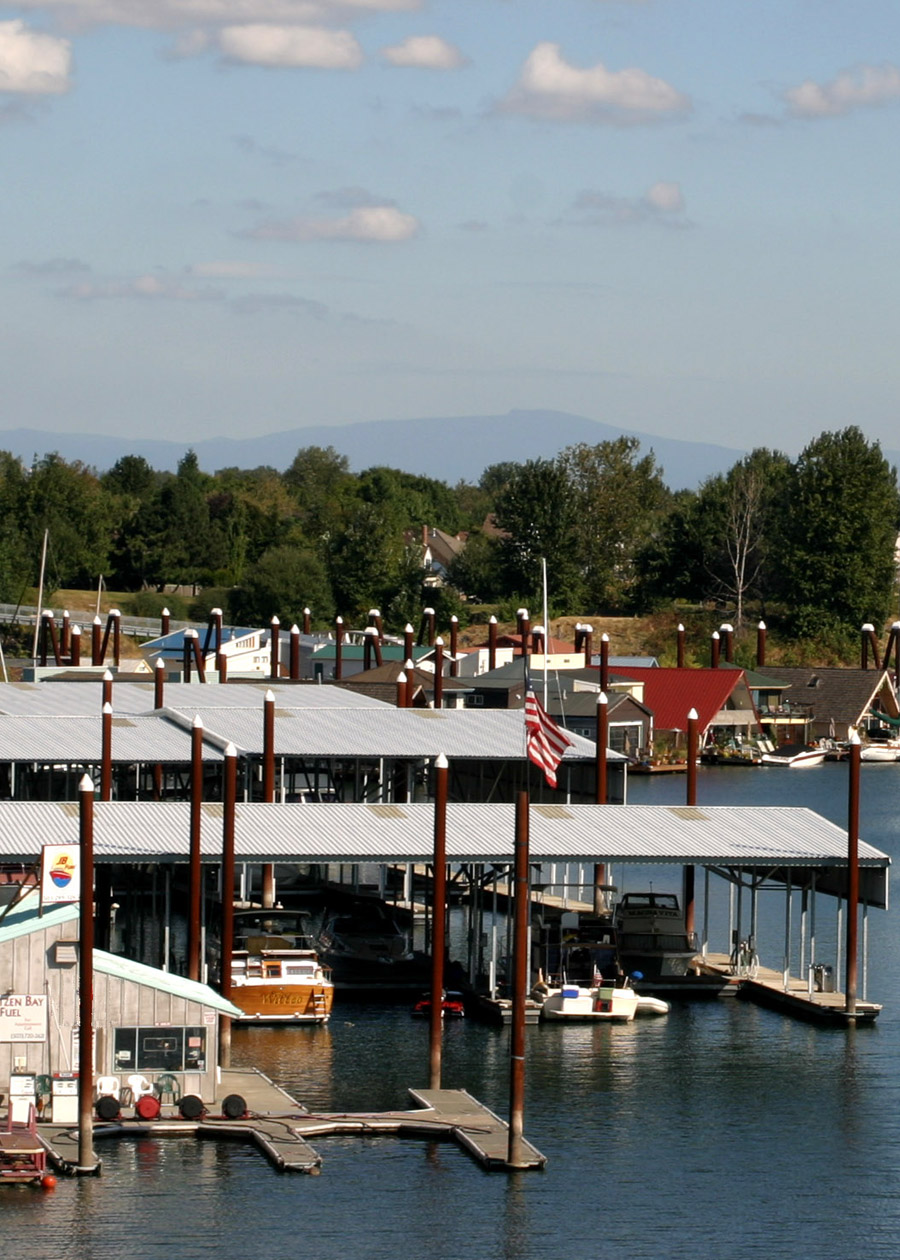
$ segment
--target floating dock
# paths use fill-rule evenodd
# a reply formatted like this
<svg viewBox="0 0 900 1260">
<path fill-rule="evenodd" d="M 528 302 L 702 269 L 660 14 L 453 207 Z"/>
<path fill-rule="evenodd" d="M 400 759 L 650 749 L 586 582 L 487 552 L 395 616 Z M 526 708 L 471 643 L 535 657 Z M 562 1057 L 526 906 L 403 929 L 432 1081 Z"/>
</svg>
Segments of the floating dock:
<svg viewBox="0 0 900 1260">
<path fill-rule="evenodd" d="M 857 999 L 855 1014 L 846 1010 L 846 995 L 839 991 L 819 991 L 806 980 L 791 975 L 785 988 L 783 972 L 760 965 L 754 978 L 731 974 L 731 965 L 728 956 L 723 954 L 710 954 L 703 960 L 704 970 L 721 976 L 738 997 L 809 1022 L 836 1027 L 874 1023 L 883 1008 L 880 1004 Z"/>
<path fill-rule="evenodd" d="M 278 1172 L 318 1174 L 323 1160 L 306 1139 L 333 1134 L 398 1135 L 454 1140 L 487 1169 L 508 1169 L 509 1128 L 505 1122 L 463 1090 L 409 1090 L 416 1107 L 409 1110 L 363 1113 L 309 1113 L 301 1104 L 259 1072 L 223 1069 L 215 1103 L 208 1114 L 196 1120 L 183 1119 L 175 1105 L 166 1104 L 157 1120 L 125 1119 L 109 1123 L 95 1122 L 93 1135 L 96 1146 L 107 1140 L 134 1137 L 185 1137 L 239 1140 L 254 1144 Z M 41 1124 L 41 1135 L 55 1170 L 68 1174 L 99 1171 L 99 1161 L 91 1169 L 79 1169 L 78 1127 Z M 239 1094 L 247 1104 L 246 1116 L 236 1119 L 217 1114 L 226 1096 Z M 523 1141 L 516 1168 L 543 1167 L 546 1158 L 529 1143 Z"/>
</svg>

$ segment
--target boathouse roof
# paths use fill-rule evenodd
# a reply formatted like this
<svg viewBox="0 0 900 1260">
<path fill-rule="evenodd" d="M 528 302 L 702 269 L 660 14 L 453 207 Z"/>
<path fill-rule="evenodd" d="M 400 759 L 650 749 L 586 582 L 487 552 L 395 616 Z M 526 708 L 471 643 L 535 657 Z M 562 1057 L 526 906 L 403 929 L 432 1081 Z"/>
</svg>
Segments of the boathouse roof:
<svg viewBox="0 0 900 1260">
<path fill-rule="evenodd" d="M 754 870 L 775 881 L 796 883 L 814 869 L 818 891 L 844 896 L 847 864 L 847 832 L 809 809 L 792 807 L 596 805 L 539 804 L 530 808 L 530 851 L 533 862 L 617 862 L 653 865 L 698 865 L 721 871 Z M 433 854 L 434 806 L 430 804 L 288 804 L 240 803 L 235 813 L 235 847 L 238 861 L 317 863 L 342 862 L 429 862 Z M 94 846 L 96 862 L 187 862 L 189 855 L 190 803 L 119 801 L 94 804 Z M 512 860 L 515 830 L 515 805 L 451 803 L 447 815 L 447 861 L 506 864 Z M 0 861 L 33 861 L 42 843 L 71 843 L 78 838 L 78 810 L 72 803 L 0 801 Z M 859 848 L 861 898 L 876 907 L 887 907 L 889 856 L 861 841 Z M 202 806 L 201 843 L 204 862 L 221 861 L 224 807 L 217 802 Z"/>
</svg>

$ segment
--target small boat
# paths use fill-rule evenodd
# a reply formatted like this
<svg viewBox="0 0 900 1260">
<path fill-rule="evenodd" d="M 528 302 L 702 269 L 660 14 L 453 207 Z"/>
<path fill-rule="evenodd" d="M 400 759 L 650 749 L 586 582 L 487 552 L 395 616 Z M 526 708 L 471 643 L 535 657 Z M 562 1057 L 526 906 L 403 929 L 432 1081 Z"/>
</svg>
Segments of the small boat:
<svg viewBox="0 0 900 1260">
<path fill-rule="evenodd" d="M 37 1133 L 34 1110 L 31 1106 L 28 1121 L 14 1121 L 10 1110 L 5 1129 L 0 1132 L 0 1185 L 28 1183 L 37 1184 L 51 1184 L 55 1180 L 47 1173 L 47 1148 Z"/>
<path fill-rule="evenodd" d="M 304 913 L 272 909 L 235 913 L 235 948 L 232 954 L 232 981 L 228 996 L 244 1013 L 236 1022 L 281 1023 L 326 1023 L 331 1016 L 334 988 L 328 969 L 322 965 L 308 931 L 308 922 Z"/>
<path fill-rule="evenodd" d="M 801 768 L 823 764 L 826 758 L 827 750 L 819 745 L 785 744 L 775 751 L 762 753 L 761 765 L 791 768 Z"/>
<path fill-rule="evenodd" d="M 442 998 L 442 1018 L 462 1018 L 465 1014 L 463 994 L 457 991 L 446 991 Z M 414 1017 L 430 1018 L 432 1003 L 430 994 L 425 994 L 415 1004 L 411 1013 Z"/>
<path fill-rule="evenodd" d="M 895 762 L 900 760 L 900 743 L 893 741 L 886 741 L 882 742 L 873 742 L 862 745 L 860 753 L 860 761 L 871 762 Z"/>
<path fill-rule="evenodd" d="M 631 1022 L 636 1016 L 651 1015 L 663 1015 L 669 1013 L 669 1005 L 664 1001 L 649 995 L 639 995 L 628 982 L 618 985 L 602 980 L 596 984 L 589 987 L 581 985 L 564 983 L 561 988 L 548 990 L 541 1008 L 541 1018 L 550 1021 L 596 1021 Z"/>
</svg>

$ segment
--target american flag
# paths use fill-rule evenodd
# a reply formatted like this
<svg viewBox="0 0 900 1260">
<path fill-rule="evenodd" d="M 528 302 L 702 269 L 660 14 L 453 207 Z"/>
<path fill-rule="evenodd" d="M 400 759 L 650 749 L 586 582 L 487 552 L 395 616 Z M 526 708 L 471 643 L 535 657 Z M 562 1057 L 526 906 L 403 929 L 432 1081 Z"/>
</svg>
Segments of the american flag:
<svg viewBox="0 0 900 1260">
<path fill-rule="evenodd" d="M 567 747 L 573 746 L 573 742 L 553 721 L 547 714 L 535 695 L 530 679 L 526 677 L 525 709 L 526 747 L 527 755 L 532 762 L 542 770 L 549 786 L 557 788 L 556 769 Z"/>
</svg>

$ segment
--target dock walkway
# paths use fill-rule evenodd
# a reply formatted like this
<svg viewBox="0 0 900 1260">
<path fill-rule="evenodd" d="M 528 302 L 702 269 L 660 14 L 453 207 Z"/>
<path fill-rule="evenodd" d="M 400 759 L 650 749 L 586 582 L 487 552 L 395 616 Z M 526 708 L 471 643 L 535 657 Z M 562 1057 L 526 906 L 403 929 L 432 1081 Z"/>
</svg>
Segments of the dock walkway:
<svg viewBox="0 0 900 1260">
<path fill-rule="evenodd" d="M 455 1141 L 486 1168 L 508 1168 L 508 1125 L 464 1090 L 409 1090 L 416 1105 L 415 1109 L 365 1113 L 309 1113 L 299 1102 L 259 1072 L 223 1069 L 216 1099 L 208 1114 L 194 1120 L 184 1120 L 175 1104 L 165 1104 L 158 1119 L 151 1121 L 126 1118 L 110 1123 L 95 1121 L 93 1137 L 96 1145 L 117 1137 L 185 1137 L 240 1140 L 253 1143 L 278 1171 L 318 1174 L 323 1160 L 307 1139 L 336 1134 L 421 1136 Z M 54 1167 L 63 1173 L 99 1172 L 100 1161 L 90 1168 L 79 1169 L 79 1142 L 77 1126 L 41 1123 L 40 1132 Z M 219 1113 L 225 1098 L 237 1094 L 246 1101 L 247 1113 L 236 1120 Z M 523 1142 L 517 1167 L 542 1167 L 546 1158 L 528 1142 Z"/>
<path fill-rule="evenodd" d="M 724 954 L 710 954 L 702 961 L 709 971 L 727 978 L 729 985 L 735 986 L 739 997 L 810 1022 L 840 1027 L 871 1023 L 876 1020 L 882 1009 L 880 1004 L 857 999 L 855 1015 L 846 1011 L 846 995 L 841 991 L 823 992 L 810 988 L 809 981 L 790 975 L 786 989 L 782 971 L 760 965 L 757 974 L 752 978 L 732 975 L 729 957 Z"/>
</svg>

